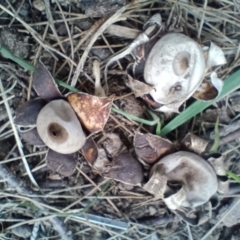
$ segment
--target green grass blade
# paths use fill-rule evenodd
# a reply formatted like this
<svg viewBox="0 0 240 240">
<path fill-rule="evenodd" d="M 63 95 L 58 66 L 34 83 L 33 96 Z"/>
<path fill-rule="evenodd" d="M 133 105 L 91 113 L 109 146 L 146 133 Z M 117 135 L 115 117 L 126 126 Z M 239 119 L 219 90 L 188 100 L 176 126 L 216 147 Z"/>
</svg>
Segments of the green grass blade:
<svg viewBox="0 0 240 240">
<path fill-rule="evenodd" d="M 148 126 L 152 126 L 156 125 L 159 121 L 159 120 L 158 116 L 156 119 L 154 116 L 156 115 L 151 114 L 151 116 L 153 116 L 154 119 L 152 120 L 148 120 L 137 117 L 136 116 L 125 112 L 121 110 L 114 107 L 112 107 L 112 111 L 113 111 L 122 115 L 125 116 L 125 117 L 137 122 L 148 125 Z"/>
<path fill-rule="evenodd" d="M 237 182 L 240 183 L 240 177 L 228 170 L 227 169 L 226 173 L 228 176 L 229 177 L 233 179 Z"/>
<path fill-rule="evenodd" d="M 231 75 L 225 79 L 223 88 L 221 92 L 217 98 L 215 100 L 207 102 L 200 101 L 196 101 L 186 109 L 182 112 L 164 127 L 162 128 L 161 132 L 161 136 L 164 136 L 181 125 L 185 122 L 193 117 L 214 103 L 240 87 L 240 70 L 238 70 Z"/>
<path fill-rule="evenodd" d="M 219 117 L 218 117 L 216 122 L 215 124 L 214 133 L 215 137 L 214 138 L 214 142 L 210 150 L 208 151 L 211 153 L 216 153 L 218 150 L 220 137 L 219 134 L 219 127 L 218 129 L 219 123 Z"/>
<path fill-rule="evenodd" d="M 12 54 L 9 50 L 4 47 L 0 45 L 0 53 L 6 58 L 10 59 L 15 62 L 22 67 L 30 71 L 34 71 L 35 67 L 24 60 Z M 63 87 L 73 92 L 78 92 L 78 89 L 75 88 L 60 80 L 56 79 L 55 80 L 58 85 Z"/>
</svg>

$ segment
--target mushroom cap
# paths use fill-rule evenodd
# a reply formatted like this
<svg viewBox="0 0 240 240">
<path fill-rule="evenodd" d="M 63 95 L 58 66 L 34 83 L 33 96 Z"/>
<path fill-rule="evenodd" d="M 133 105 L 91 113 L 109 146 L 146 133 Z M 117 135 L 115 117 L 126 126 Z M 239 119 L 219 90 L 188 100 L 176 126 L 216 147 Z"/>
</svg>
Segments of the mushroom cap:
<svg viewBox="0 0 240 240">
<path fill-rule="evenodd" d="M 201 47 L 192 39 L 182 34 L 176 33 L 169 33 L 162 37 L 153 47 L 146 61 L 144 69 L 144 78 L 146 82 L 154 87 L 150 94 L 156 102 L 166 105 L 164 107 L 160 107 L 159 111 L 173 111 L 177 112 L 180 105 L 192 95 L 200 85 L 203 79 L 205 71 L 205 61 Z"/>
<path fill-rule="evenodd" d="M 66 154 L 74 153 L 80 149 L 84 145 L 86 138 L 79 121 L 72 108 L 66 101 L 62 100 L 55 100 L 50 102 L 42 108 L 38 116 L 37 121 L 37 128 L 39 135 L 45 144 L 51 149 L 59 153 Z"/>
</svg>

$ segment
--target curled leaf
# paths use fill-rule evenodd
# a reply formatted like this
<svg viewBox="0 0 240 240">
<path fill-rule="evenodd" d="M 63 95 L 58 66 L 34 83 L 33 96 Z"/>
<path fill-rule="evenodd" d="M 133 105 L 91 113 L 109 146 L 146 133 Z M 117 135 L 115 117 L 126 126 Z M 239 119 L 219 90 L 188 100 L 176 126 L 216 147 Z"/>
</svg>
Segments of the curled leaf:
<svg viewBox="0 0 240 240">
<path fill-rule="evenodd" d="M 217 45 L 210 41 L 208 41 L 203 49 L 205 57 L 206 67 L 206 72 L 209 73 L 216 70 L 223 65 L 226 64 L 226 59 L 223 52 L 220 47 L 217 46 Z"/>
<path fill-rule="evenodd" d="M 134 137 L 134 145 L 135 151 L 138 157 L 142 159 L 144 161 L 148 163 L 154 163 L 162 157 L 167 154 L 173 151 L 173 143 L 168 140 L 149 133 L 148 134 L 144 134 L 137 132 Z"/>
<path fill-rule="evenodd" d="M 154 89 L 150 86 L 142 82 L 132 78 L 129 74 L 128 76 L 128 80 L 126 80 L 126 84 L 133 92 L 136 98 L 137 97 L 143 97 L 143 95 L 148 94 Z"/>
<path fill-rule="evenodd" d="M 158 13 L 156 14 L 155 14 L 151 17 L 150 18 L 144 25 L 143 27 L 144 31 L 149 37 L 153 37 L 157 35 L 160 31 L 162 27 L 162 19 L 160 14 Z"/>
<path fill-rule="evenodd" d="M 111 98 L 103 97 L 99 97 L 91 95 L 84 93 L 71 93 L 67 95 L 67 99 L 79 118 L 82 124 L 89 132 L 94 133 L 101 131 L 104 127 L 109 117 L 109 116 L 111 109 L 112 102 Z"/>
<path fill-rule="evenodd" d="M 222 155 L 217 153 L 213 153 L 208 156 L 206 156 L 207 160 L 212 166 L 216 173 L 218 178 L 218 192 L 224 194 L 228 193 L 229 191 L 229 184 L 230 184 L 227 176 L 224 162 L 225 156 Z"/>
<path fill-rule="evenodd" d="M 101 173 L 99 174 L 104 174 L 104 173 L 110 164 L 110 162 L 104 149 L 103 148 L 99 148 L 101 149 L 98 149 L 98 156 L 96 160 L 93 165 L 93 168 L 99 172 Z"/>
<path fill-rule="evenodd" d="M 162 199 L 166 190 L 167 182 L 167 178 L 165 174 L 165 170 L 164 165 L 157 165 L 153 172 L 152 173 L 149 180 L 143 187 L 146 191 L 152 194 L 157 199 Z"/>
</svg>

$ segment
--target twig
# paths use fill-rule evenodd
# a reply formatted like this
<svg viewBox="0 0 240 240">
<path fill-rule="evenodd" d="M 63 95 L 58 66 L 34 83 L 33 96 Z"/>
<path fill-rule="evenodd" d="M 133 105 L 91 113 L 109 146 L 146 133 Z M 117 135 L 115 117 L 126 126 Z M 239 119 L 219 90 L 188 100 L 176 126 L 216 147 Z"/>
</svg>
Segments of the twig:
<svg viewBox="0 0 240 240">
<path fill-rule="evenodd" d="M 62 45 L 57 33 L 57 32 L 54 25 L 53 18 L 51 13 L 50 2 L 49 0 L 44 0 L 45 2 L 46 9 L 46 13 L 50 27 L 52 30 L 53 34 L 57 41 L 63 53 L 66 54 L 66 52 Z"/>
<path fill-rule="evenodd" d="M 26 195 L 30 195 L 28 196 L 35 194 L 32 190 L 28 189 L 22 182 L 23 181 L 19 179 L 14 175 L 12 173 L 8 168 L 2 165 L 0 165 L 0 177 L 4 179 L 12 188 L 16 189 L 16 190 L 19 194 Z M 59 218 L 55 217 L 51 218 L 49 220 L 53 225 L 54 229 L 58 232 L 62 240 L 72 240 L 72 238 L 67 235 L 67 231 L 63 223 Z M 35 198 L 34 204 L 40 209 L 44 212 L 46 211 L 46 208 L 41 205 L 43 204 L 39 204 L 44 202 L 41 199 L 37 198 Z"/>
<path fill-rule="evenodd" d="M 38 187 L 38 185 L 35 180 L 28 165 L 28 164 L 23 152 L 21 140 L 20 139 L 16 128 L 14 123 L 10 107 L 7 100 L 7 96 L 5 95 L 3 85 L 1 79 L 0 80 L 0 90 L 3 94 L 2 96 L 3 100 L 5 100 L 4 104 L 7 111 L 10 122 L 13 130 L 17 145 L 18 145 L 18 149 L 24 164 L 26 170 L 31 181 L 34 185 Z"/>
<path fill-rule="evenodd" d="M 57 50 L 53 48 L 42 42 L 42 40 L 38 33 L 26 23 L 20 18 L 17 16 L 16 15 L 16 20 L 18 20 L 29 32 L 32 36 L 44 49 L 48 50 L 56 60 L 56 56 L 53 55 L 51 51 L 55 52 L 59 55 L 66 59 L 74 65 L 76 66 L 76 63 L 68 57 Z M 13 17 L 15 16 L 14 14 L 2 5 L 0 3 L 0 8 L 4 10 L 7 13 Z"/>
<path fill-rule="evenodd" d="M 218 222 L 201 238 L 201 240 L 205 240 L 219 225 L 235 208 L 240 202 L 240 198 L 239 200 L 235 202 L 235 203 L 232 207 L 232 208 L 228 210 Z"/>
<path fill-rule="evenodd" d="M 77 82 L 78 78 L 80 74 L 83 69 L 84 65 L 90 50 L 97 39 L 112 23 L 116 22 L 129 5 L 126 5 L 120 9 L 114 14 L 106 20 L 92 36 L 92 37 L 81 58 L 78 64 L 74 75 L 71 84 L 71 86 L 75 86 Z"/>
<path fill-rule="evenodd" d="M 237 139 L 240 138 L 240 129 L 237 130 L 233 132 L 232 132 L 226 136 L 225 136 L 221 138 L 220 139 L 219 146 L 223 145 L 224 144 L 228 143 Z"/>
</svg>

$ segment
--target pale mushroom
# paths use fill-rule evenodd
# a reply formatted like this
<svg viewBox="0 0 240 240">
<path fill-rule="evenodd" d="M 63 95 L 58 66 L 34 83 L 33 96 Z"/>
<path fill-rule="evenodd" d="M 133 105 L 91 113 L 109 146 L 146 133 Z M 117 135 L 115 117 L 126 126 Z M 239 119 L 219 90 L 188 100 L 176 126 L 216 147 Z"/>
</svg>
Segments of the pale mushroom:
<svg viewBox="0 0 240 240">
<path fill-rule="evenodd" d="M 51 149 L 57 152 L 64 154 L 68 154 L 73 153 L 77 151 L 85 144 L 86 138 L 79 121 L 75 113 L 70 105 L 66 101 L 62 100 L 55 100 L 50 102 L 42 108 L 37 118 L 37 129 L 40 136 L 44 143 Z"/>
</svg>

